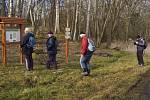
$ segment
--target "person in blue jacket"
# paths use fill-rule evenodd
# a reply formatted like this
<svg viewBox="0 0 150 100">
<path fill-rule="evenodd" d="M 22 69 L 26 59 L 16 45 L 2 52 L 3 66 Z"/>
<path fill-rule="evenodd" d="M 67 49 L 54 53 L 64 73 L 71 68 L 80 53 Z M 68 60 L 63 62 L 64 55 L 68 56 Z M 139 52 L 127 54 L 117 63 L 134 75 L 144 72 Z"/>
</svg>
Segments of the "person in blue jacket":
<svg viewBox="0 0 150 100">
<path fill-rule="evenodd" d="M 27 70 L 29 71 L 33 70 L 33 61 L 32 57 L 33 49 L 36 43 L 34 33 L 32 32 L 32 28 L 28 27 L 26 28 L 25 29 L 25 34 L 23 38 L 22 39 L 21 43 L 22 53 L 24 54 L 25 58 L 25 65 Z"/>
<path fill-rule="evenodd" d="M 57 49 L 58 43 L 57 42 L 57 38 L 55 37 L 53 32 L 48 32 L 48 37 L 50 38 L 48 38 L 46 43 L 48 56 L 49 58 L 46 64 L 46 66 L 48 69 L 53 68 L 57 69 L 57 64 L 56 59 Z"/>
</svg>

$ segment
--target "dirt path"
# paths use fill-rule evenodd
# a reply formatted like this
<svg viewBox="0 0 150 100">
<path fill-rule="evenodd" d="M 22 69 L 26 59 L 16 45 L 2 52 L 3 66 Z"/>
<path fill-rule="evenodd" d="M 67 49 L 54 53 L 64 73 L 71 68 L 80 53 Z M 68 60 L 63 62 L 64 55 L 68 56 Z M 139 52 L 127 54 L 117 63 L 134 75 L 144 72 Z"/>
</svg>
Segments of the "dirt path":
<svg viewBox="0 0 150 100">
<path fill-rule="evenodd" d="M 150 70 L 148 70 L 145 74 L 141 75 L 141 78 L 136 85 L 136 86 L 133 87 L 131 91 L 130 89 L 129 92 L 127 94 L 129 100 L 150 100 Z M 137 95 L 132 95 L 132 94 L 136 94 Z"/>
<path fill-rule="evenodd" d="M 145 86 L 144 90 L 141 95 L 141 100 L 150 100 L 150 82 L 147 82 L 149 83 Z"/>
<path fill-rule="evenodd" d="M 140 86 L 144 86 L 142 88 L 141 95 L 140 96 L 141 100 L 150 100 L 150 70 L 148 71 L 147 72 L 144 76 L 143 74 L 142 80 L 143 82 L 139 83 L 142 85 Z"/>
</svg>

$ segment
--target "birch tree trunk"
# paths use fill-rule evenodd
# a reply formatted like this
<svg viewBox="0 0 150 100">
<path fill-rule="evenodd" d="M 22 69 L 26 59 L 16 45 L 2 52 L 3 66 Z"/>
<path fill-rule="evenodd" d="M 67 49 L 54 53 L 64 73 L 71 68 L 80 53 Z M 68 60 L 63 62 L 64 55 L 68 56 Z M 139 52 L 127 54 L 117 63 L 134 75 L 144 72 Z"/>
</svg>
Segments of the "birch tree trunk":
<svg viewBox="0 0 150 100">
<path fill-rule="evenodd" d="M 28 5 L 27 7 L 23 6 L 23 14 L 24 18 L 28 19 L 30 15 L 30 10 L 31 0 L 30 2 L 29 0 Z"/>
<path fill-rule="evenodd" d="M 32 11 L 34 10 L 30 9 L 30 18 L 32 23 L 32 27 L 36 28 L 35 27 L 34 19 L 33 12 Z"/>
<path fill-rule="evenodd" d="M 78 17 L 79 9 L 79 4 L 80 0 L 78 0 L 76 8 L 76 15 L 75 19 L 75 23 L 74 27 L 75 25 L 74 29 L 74 33 L 73 40 L 75 41 L 76 40 L 77 28 Z"/>
<path fill-rule="evenodd" d="M 97 8 L 98 4 L 97 0 L 94 0 L 94 31 L 93 36 L 95 39 L 96 42 L 97 40 L 98 35 L 97 34 L 99 33 L 98 28 L 99 30 L 98 25 L 98 19 L 99 21 L 98 17 Z"/>
<path fill-rule="evenodd" d="M 67 27 L 69 27 L 69 0 L 67 0 Z"/>
<path fill-rule="evenodd" d="M 12 17 L 13 15 L 13 0 L 9 0 L 9 10 L 8 17 Z"/>
<path fill-rule="evenodd" d="M 60 32 L 59 21 L 59 0 L 56 0 L 56 13 L 55 26 L 55 33 L 59 33 Z"/>
<path fill-rule="evenodd" d="M 100 42 L 99 40 L 100 44 L 99 42 L 100 45 L 105 31 L 106 29 L 107 24 L 109 20 L 111 9 L 111 7 L 110 7 L 108 12 L 106 16 L 106 18 L 103 25 L 102 30 L 102 32 L 100 38 Z"/>
<path fill-rule="evenodd" d="M 16 9 L 15 13 L 15 17 L 20 17 L 20 8 L 21 10 L 20 6 L 21 4 L 21 0 L 16 0 L 15 3 L 15 9 Z"/>
<path fill-rule="evenodd" d="M 86 33 L 89 37 L 89 29 L 90 17 L 90 12 L 91 4 L 91 0 L 88 0 L 88 7 L 87 16 L 86 29 Z"/>
</svg>

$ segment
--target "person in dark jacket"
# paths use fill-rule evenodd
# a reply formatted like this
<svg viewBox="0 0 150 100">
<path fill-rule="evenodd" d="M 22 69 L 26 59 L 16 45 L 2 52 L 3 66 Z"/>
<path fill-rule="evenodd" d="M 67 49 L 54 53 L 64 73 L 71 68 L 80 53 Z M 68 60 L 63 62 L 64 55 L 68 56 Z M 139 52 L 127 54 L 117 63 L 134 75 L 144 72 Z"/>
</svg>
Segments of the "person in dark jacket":
<svg viewBox="0 0 150 100">
<path fill-rule="evenodd" d="M 57 64 L 56 60 L 57 48 L 58 45 L 57 40 L 53 33 L 54 32 L 48 32 L 48 34 L 49 38 L 48 38 L 46 43 L 48 56 L 49 58 L 47 62 L 46 66 L 48 69 L 53 68 L 57 69 Z"/>
<path fill-rule="evenodd" d="M 134 45 L 138 46 L 137 47 L 137 55 L 138 65 L 140 66 L 144 66 L 143 53 L 143 52 L 145 48 L 145 42 L 143 38 L 139 35 L 137 35 L 137 38 L 135 42 L 134 41 Z"/>
<path fill-rule="evenodd" d="M 25 28 L 25 34 L 21 42 L 22 53 L 24 54 L 25 58 L 25 65 L 27 70 L 29 71 L 33 70 L 33 59 L 32 58 L 33 48 L 35 45 L 35 39 L 34 35 L 32 31 L 32 28 Z"/>
<path fill-rule="evenodd" d="M 89 63 L 91 58 L 93 54 L 93 52 L 88 50 L 88 40 L 87 35 L 83 32 L 80 33 L 81 41 L 81 47 L 80 54 L 81 52 L 80 63 L 81 67 L 83 70 L 83 75 L 86 76 L 90 75 L 90 67 Z"/>
</svg>

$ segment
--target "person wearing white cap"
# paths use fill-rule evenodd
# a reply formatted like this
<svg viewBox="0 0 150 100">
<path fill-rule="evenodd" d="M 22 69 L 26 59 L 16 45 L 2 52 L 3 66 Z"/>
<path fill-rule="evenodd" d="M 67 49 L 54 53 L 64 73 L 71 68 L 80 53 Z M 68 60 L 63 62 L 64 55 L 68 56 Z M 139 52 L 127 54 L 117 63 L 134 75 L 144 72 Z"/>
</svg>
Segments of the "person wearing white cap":
<svg viewBox="0 0 150 100">
<path fill-rule="evenodd" d="M 28 27 L 26 28 L 25 29 L 25 34 L 21 42 L 21 45 L 22 51 L 25 57 L 25 65 L 27 70 L 29 71 L 33 70 L 33 61 L 32 57 L 33 49 L 36 43 L 35 38 L 35 37 L 32 31 L 33 31 L 33 28 L 29 27 Z"/>
<path fill-rule="evenodd" d="M 87 33 L 82 32 L 80 33 L 81 41 L 81 47 L 80 54 L 81 52 L 80 63 L 81 67 L 83 70 L 83 75 L 86 76 L 90 75 L 90 64 L 89 63 L 91 58 L 93 54 L 93 52 L 89 50 L 88 51 L 88 46 L 89 42 L 88 44 L 88 38 L 86 34 Z"/>
<path fill-rule="evenodd" d="M 145 42 L 144 38 L 142 38 L 138 33 L 136 41 L 135 40 L 134 45 L 138 46 L 137 47 L 137 55 L 138 65 L 142 67 L 143 65 L 144 67 L 144 63 L 143 54 L 145 48 L 146 50 L 147 45 L 146 40 Z"/>
</svg>

